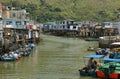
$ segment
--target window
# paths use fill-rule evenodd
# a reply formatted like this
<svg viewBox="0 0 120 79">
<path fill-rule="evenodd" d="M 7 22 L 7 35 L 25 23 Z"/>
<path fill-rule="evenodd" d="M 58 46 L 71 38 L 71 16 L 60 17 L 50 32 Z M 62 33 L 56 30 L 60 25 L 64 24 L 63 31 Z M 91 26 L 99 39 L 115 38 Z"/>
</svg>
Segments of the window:
<svg viewBox="0 0 120 79">
<path fill-rule="evenodd" d="M 12 21 L 6 21 L 6 25 L 11 25 L 12 23 Z"/>
<path fill-rule="evenodd" d="M 64 28 L 65 28 L 64 24 L 63 27 Z"/>
<path fill-rule="evenodd" d="M 13 13 L 12 16 L 15 17 L 16 17 L 15 13 Z"/>
<path fill-rule="evenodd" d="M 21 21 L 16 21 L 16 25 L 21 25 Z"/>
<path fill-rule="evenodd" d="M 68 30 L 70 27 L 71 26 L 67 26 Z"/>
<path fill-rule="evenodd" d="M 73 26 L 73 29 L 76 29 L 76 26 Z"/>
</svg>

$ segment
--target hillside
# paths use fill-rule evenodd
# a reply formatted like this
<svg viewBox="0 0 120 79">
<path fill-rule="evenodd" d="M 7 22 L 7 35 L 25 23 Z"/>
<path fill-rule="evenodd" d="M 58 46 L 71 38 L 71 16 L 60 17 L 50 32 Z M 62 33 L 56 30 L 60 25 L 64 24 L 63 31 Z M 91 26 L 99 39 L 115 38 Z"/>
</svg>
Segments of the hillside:
<svg viewBox="0 0 120 79">
<path fill-rule="evenodd" d="M 1 0 L 0 1 L 1 2 L 5 5 L 10 5 L 21 8 L 26 8 L 26 9 L 30 14 L 29 16 L 36 20 L 38 22 L 39 22 L 56 21 L 66 19 L 74 19 L 80 21 L 86 20 L 97 21 L 118 21 L 118 20 L 117 16 L 119 11 L 116 9 L 120 8 L 120 0 L 3 0 L 5 1 Z"/>
</svg>

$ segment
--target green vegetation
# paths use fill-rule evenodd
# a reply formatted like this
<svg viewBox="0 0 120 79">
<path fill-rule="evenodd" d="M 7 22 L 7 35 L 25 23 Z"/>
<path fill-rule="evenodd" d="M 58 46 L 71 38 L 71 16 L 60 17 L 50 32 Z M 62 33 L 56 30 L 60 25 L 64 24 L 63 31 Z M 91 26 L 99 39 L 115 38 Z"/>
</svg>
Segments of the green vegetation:
<svg viewBox="0 0 120 79">
<path fill-rule="evenodd" d="M 120 8 L 120 1 L 118 0 L 0 0 L 0 2 L 1 2 L 5 5 L 12 6 L 20 8 L 24 8 L 30 13 L 29 16 L 30 16 L 38 22 L 43 22 L 54 21 L 58 21 L 66 19 L 73 19 L 79 21 L 89 20 L 92 21 L 99 21 L 97 22 L 104 21 L 118 21 L 118 20 L 117 16 L 119 11 L 116 9 Z"/>
</svg>

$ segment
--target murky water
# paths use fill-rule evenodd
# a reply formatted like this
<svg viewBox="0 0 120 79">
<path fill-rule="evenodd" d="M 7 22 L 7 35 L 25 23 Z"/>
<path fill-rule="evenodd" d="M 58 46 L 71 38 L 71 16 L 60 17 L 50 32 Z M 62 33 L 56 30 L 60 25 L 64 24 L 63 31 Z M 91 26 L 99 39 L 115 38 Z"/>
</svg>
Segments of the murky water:
<svg viewBox="0 0 120 79">
<path fill-rule="evenodd" d="M 41 35 L 42 39 L 43 39 L 33 51 L 29 57 L 22 57 L 19 61 L 11 62 L 0 62 L 0 79 L 94 79 L 91 77 L 83 77 L 79 76 L 78 68 L 79 70 L 79 68 L 84 66 L 84 62 L 82 57 L 88 54 L 91 54 L 95 52 L 93 52 L 87 51 L 88 46 L 94 46 L 94 47 L 98 46 L 98 43 L 96 42 L 87 42 L 81 39 L 77 38 L 72 38 L 60 37 L 45 35 Z M 93 78 L 96 79 L 98 78 Z"/>
</svg>

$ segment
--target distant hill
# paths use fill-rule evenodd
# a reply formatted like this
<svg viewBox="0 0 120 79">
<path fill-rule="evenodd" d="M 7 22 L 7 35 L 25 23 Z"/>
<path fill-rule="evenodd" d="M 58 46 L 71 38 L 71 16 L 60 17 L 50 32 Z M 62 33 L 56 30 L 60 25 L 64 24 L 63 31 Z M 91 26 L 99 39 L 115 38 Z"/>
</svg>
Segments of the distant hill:
<svg viewBox="0 0 120 79">
<path fill-rule="evenodd" d="M 13 6 L 16 7 L 20 8 L 24 8 L 30 13 L 29 16 L 36 20 L 38 22 L 43 22 L 54 21 L 58 21 L 66 19 L 73 19 L 79 21 L 83 21 L 87 20 L 94 21 L 118 21 L 118 20 L 117 16 L 119 11 L 116 9 L 119 9 L 120 7 L 120 0 L 0 0 L 0 2 L 1 2 L 5 5 Z"/>
</svg>

